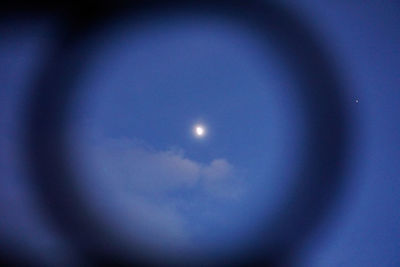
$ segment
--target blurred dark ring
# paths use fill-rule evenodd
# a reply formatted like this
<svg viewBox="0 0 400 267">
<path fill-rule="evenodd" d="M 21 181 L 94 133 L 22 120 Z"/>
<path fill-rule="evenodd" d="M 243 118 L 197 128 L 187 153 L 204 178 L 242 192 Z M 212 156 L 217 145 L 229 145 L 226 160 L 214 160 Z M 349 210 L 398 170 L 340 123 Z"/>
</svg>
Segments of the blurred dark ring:
<svg viewBox="0 0 400 267">
<path fill-rule="evenodd" d="M 217 0 L 185 1 L 148 0 L 141 1 L 79 2 L 79 5 L 53 4 L 48 8 L 64 14 L 66 21 L 66 28 L 60 31 L 60 38 L 57 50 L 46 66 L 42 74 L 35 85 L 28 121 L 27 148 L 35 175 L 34 180 L 44 204 L 48 209 L 54 221 L 86 260 L 94 264 L 134 264 L 155 263 L 150 259 L 144 258 L 132 248 L 124 246 L 121 237 L 116 236 L 92 214 L 89 206 L 83 201 L 73 177 L 79 175 L 71 166 L 69 152 L 65 137 L 68 127 L 68 117 L 70 104 L 75 94 L 74 86 L 85 65 L 85 53 L 81 46 L 84 38 L 100 30 L 107 24 L 123 16 L 129 15 L 129 19 L 134 20 L 145 14 L 163 13 L 172 11 L 210 13 L 233 18 L 257 30 L 262 34 L 272 37 L 278 50 L 285 55 L 303 90 L 302 94 L 310 124 L 308 136 L 310 147 L 304 156 L 299 182 L 271 227 L 259 235 L 252 248 L 247 248 L 243 254 L 213 259 L 212 263 L 239 264 L 285 265 L 312 230 L 317 226 L 334 201 L 334 197 L 343 183 L 340 173 L 344 165 L 348 129 L 340 92 L 343 92 L 341 80 L 329 58 L 318 42 L 318 38 L 296 16 L 280 5 L 264 1 Z M 200 259 L 193 259 L 195 264 Z"/>
</svg>

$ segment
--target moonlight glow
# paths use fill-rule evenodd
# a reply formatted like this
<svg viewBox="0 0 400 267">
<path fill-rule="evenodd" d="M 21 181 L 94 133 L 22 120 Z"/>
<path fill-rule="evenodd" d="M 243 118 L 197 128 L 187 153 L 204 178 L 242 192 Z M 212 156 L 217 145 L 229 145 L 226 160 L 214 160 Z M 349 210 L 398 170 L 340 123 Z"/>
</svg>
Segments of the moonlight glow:
<svg viewBox="0 0 400 267">
<path fill-rule="evenodd" d="M 196 125 L 194 128 L 194 132 L 195 136 L 201 138 L 199 137 L 204 137 L 204 136 L 206 132 L 205 127 L 202 125 Z"/>
</svg>

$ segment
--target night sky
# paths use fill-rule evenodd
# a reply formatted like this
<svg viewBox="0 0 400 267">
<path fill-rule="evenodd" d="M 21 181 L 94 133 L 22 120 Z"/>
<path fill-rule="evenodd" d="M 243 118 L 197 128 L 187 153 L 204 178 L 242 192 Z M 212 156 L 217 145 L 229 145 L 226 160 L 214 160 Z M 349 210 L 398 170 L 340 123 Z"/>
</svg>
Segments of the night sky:
<svg viewBox="0 0 400 267">
<path fill-rule="evenodd" d="M 95 53 L 81 86 L 82 97 L 74 111 L 74 138 L 81 140 L 77 149 L 93 173 L 87 175 L 94 178 L 88 183 L 88 190 L 105 182 L 107 187 L 115 189 L 113 200 L 118 200 L 123 194 L 127 194 L 120 204 L 115 204 L 122 216 L 134 217 L 132 213 L 143 212 L 139 219 L 132 218 L 134 224 L 139 224 L 136 230 L 148 239 L 150 235 L 147 231 L 160 231 L 153 241 L 159 246 L 163 244 L 170 249 L 183 246 L 209 250 L 222 245 L 227 249 L 258 226 L 265 216 L 272 212 L 290 185 L 292 173 L 301 150 L 302 120 L 301 104 L 296 103 L 296 85 L 290 82 L 290 74 L 286 73 L 272 49 L 266 55 L 254 35 L 223 20 L 194 18 L 188 23 L 182 18 L 168 18 L 152 23 L 146 22 L 138 34 L 133 34 L 128 24 L 114 40 L 95 40 Z M 200 139 L 192 132 L 197 123 L 207 128 L 206 134 Z M 108 212 L 106 217 L 121 218 L 116 215 L 111 217 Z"/>
<path fill-rule="evenodd" d="M 65 130 L 69 164 L 80 174 L 71 178 L 79 193 L 96 218 L 116 235 L 123 236 L 127 247 L 140 247 L 142 253 L 155 258 L 205 258 L 214 255 L 233 255 L 251 247 L 261 230 L 278 216 L 282 203 L 295 188 L 304 153 L 312 149 L 307 139 L 313 120 L 305 110 L 301 87 L 283 55 L 278 52 L 270 37 L 262 35 L 255 29 L 226 17 L 178 14 L 145 18 L 134 24 L 127 16 L 114 20 L 95 33 L 83 37 L 80 46 L 85 56 L 81 61 L 73 85 L 74 93 L 66 118 L 68 125 Z M 350 126 L 341 174 L 343 182 L 335 197 L 335 202 L 293 257 L 295 266 L 399 266 L 400 262 L 400 108 L 400 27 L 400 4 L 376 1 L 332 3 L 325 1 L 297 1 L 279 1 L 297 15 L 315 34 L 339 72 L 345 86 L 339 94 Z M 52 213 L 45 210 L 30 164 L 29 153 L 25 152 L 26 119 L 29 115 L 29 99 L 35 93 L 32 85 L 60 37 L 62 18 L 45 12 L 34 15 L 8 11 L 0 20 L 0 258 L 12 260 L 25 257 L 29 262 L 52 265 L 81 263 L 82 259 L 76 248 L 52 219 Z M 201 136 L 195 132 L 198 125 L 205 129 Z M 321 105 L 328 100 L 319 99 Z"/>
</svg>

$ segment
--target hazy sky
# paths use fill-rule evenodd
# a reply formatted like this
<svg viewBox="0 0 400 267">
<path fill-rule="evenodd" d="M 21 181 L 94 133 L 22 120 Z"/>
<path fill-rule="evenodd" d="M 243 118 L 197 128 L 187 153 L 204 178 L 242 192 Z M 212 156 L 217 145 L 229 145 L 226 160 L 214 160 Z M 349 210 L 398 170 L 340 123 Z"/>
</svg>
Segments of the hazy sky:
<svg viewBox="0 0 400 267">
<path fill-rule="evenodd" d="M 84 70 L 76 86 L 79 91 L 71 108 L 70 148 L 86 179 L 77 181 L 87 199 L 110 226 L 126 236 L 140 236 L 143 246 L 169 253 L 183 250 L 201 253 L 217 249 L 231 249 L 257 233 L 258 224 L 273 217 L 280 201 L 291 187 L 301 152 L 308 150 L 302 138 L 308 126 L 299 97 L 301 90 L 266 35 L 263 40 L 251 30 L 222 19 L 171 19 L 166 18 L 155 21 L 146 21 L 135 29 L 127 21 L 88 39 L 86 49 L 88 60 L 81 63 Z M 399 76 L 399 5 L 393 2 L 366 0 L 362 5 L 357 1 L 336 2 L 304 0 L 287 2 L 290 8 L 301 7 L 309 26 L 319 31 L 321 40 L 339 64 L 348 86 L 345 94 L 348 112 L 352 119 L 351 144 L 344 189 L 338 197 L 337 207 L 314 233 L 302 252 L 299 266 L 399 266 L 400 217 L 399 170 L 400 147 Z M 31 82 L 42 66 L 44 57 L 55 42 L 57 21 L 52 17 L 41 19 L 16 17 L 0 20 L 0 229 L 0 253 L 13 251 L 17 255 L 56 263 L 74 259 L 70 248 L 40 207 L 42 203 L 37 201 L 30 171 L 24 164 L 25 156 L 22 145 L 23 125 Z M 193 126 L 199 123 L 206 127 L 207 134 L 201 139 L 193 135 Z"/>
<path fill-rule="evenodd" d="M 119 34 L 103 34 L 114 39 L 94 38 L 94 51 L 87 69 L 73 116 L 78 137 L 80 154 L 89 162 L 85 168 L 91 178 L 87 186 L 91 188 L 105 184 L 112 192 L 104 195 L 93 189 L 99 200 L 117 200 L 109 211 L 103 210 L 105 217 L 125 222 L 124 231 L 139 233 L 153 245 L 171 249 L 196 250 L 227 249 L 238 244 L 243 245 L 242 237 L 254 235 L 276 208 L 290 186 L 291 176 L 296 169 L 295 161 L 300 156 L 302 129 L 304 120 L 296 85 L 291 79 L 290 72 L 280 64 L 279 57 L 267 39 L 258 38 L 252 30 L 224 19 L 193 17 L 188 21 L 185 17 L 171 18 L 167 17 L 156 22 L 145 21 L 139 28 L 127 25 L 117 27 Z M 193 126 L 200 124 L 207 128 L 207 133 L 200 139 L 193 134 Z"/>
</svg>

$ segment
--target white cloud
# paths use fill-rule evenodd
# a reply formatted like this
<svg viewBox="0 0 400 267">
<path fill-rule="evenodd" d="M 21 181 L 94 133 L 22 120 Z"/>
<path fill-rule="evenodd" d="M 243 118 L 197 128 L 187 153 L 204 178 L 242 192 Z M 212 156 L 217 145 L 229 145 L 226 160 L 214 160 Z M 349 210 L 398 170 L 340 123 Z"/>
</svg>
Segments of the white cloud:
<svg viewBox="0 0 400 267">
<path fill-rule="evenodd" d="M 157 151 L 139 142 L 127 139 L 107 139 L 105 142 L 89 148 L 89 152 L 90 163 L 96 171 L 96 178 L 102 177 L 101 181 L 128 188 L 133 192 L 141 194 L 159 193 L 169 193 L 177 190 L 192 189 L 202 190 L 204 193 L 208 193 L 216 197 L 226 197 L 236 194 L 241 190 L 233 190 L 236 192 L 231 192 L 234 184 L 238 186 L 239 179 L 236 168 L 225 159 L 216 159 L 207 164 L 202 163 L 186 158 L 183 151 L 178 149 L 172 149 L 164 151 Z"/>
<path fill-rule="evenodd" d="M 233 167 L 227 160 L 223 159 L 214 159 L 209 165 L 204 167 L 203 172 L 205 179 L 211 182 L 224 180 L 227 178 L 231 177 L 233 174 Z"/>
<path fill-rule="evenodd" d="M 213 160 L 206 164 L 187 158 L 182 150 L 177 148 L 160 151 L 154 149 L 136 140 L 126 139 L 102 139 L 94 145 L 85 145 L 83 150 L 86 154 L 89 167 L 92 171 L 87 185 L 88 199 L 92 198 L 93 202 L 109 221 L 124 231 L 132 231 L 133 236 L 140 239 L 143 245 L 149 248 L 168 253 L 191 250 L 200 245 L 193 240 L 193 236 L 207 228 L 201 222 L 212 223 L 221 223 L 224 212 L 217 207 L 222 203 L 230 203 L 234 201 L 238 201 L 243 194 L 243 183 L 235 167 L 226 159 L 221 158 Z"/>
</svg>

